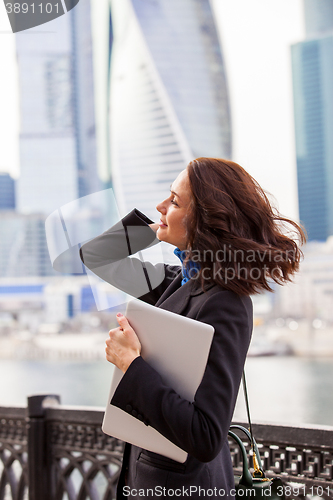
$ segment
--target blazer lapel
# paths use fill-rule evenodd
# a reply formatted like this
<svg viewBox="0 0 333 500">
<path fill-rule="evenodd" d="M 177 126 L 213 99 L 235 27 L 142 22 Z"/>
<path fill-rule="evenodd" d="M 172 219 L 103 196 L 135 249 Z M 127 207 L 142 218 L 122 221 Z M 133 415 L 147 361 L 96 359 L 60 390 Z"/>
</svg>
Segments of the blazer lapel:
<svg viewBox="0 0 333 500">
<path fill-rule="evenodd" d="M 200 295 L 204 293 L 202 289 L 201 284 L 196 280 L 190 280 L 182 286 L 181 284 L 182 278 L 182 274 L 180 273 L 172 282 L 159 299 L 155 305 L 162 308 L 173 312 L 178 314 L 182 314 L 182 313 L 187 306 L 191 297 L 196 295 Z M 215 285 L 213 283 L 206 286 L 206 290 Z"/>
<path fill-rule="evenodd" d="M 155 305 L 162 308 L 178 314 L 182 313 L 188 304 L 191 297 L 205 293 L 202 288 L 201 284 L 196 280 L 191 280 L 181 286 L 181 282 L 183 277 L 181 271 L 179 274 L 171 283 L 161 296 Z M 211 283 L 205 286 L 206 291 L 213 287 L 215 283 Z"/>
<path fill-rule="evenodd" d="M 156 304 L 156 306 L 179 314 L 185 309 L 187 305 L 191 295 L 191 284 L 192 283 L 188 282 L 181 286 L 182 277 L 183 279 L 181 272 L 172 282 L 159 299 Z"/>
</svg>

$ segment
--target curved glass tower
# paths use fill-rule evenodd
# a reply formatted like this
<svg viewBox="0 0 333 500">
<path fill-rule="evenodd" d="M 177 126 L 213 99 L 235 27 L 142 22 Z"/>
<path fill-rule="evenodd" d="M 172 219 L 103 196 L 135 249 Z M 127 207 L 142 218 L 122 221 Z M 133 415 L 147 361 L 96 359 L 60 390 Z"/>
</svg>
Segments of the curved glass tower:
<svg viewBox="0 0 333 500">
<path fill-rule="evenodd" d="M 202 156 L 231 158 L 231 132 L 229 100 L 223 59 L 209 0 L 111 0 L 114 37 L 111 62 L 110 102 L 111 152 L 112 179 L 121 213 L 125 213 L 135 207 L 143 211 L 149 216 L 156 218 L 155 205 L 166 197 L 172 181 L 191 159 Z"/>
<path fill-rule="evenodd" d="M 292 45 L 292 63 L 297 166 L 299 209 L 300 219 L 307 230 L 308 240 L 324 241 L 333 234 L 333 102 L 333 2 L 329 0 L 304 0 L 304 6 L 306 33 L 306 40 Z"/>
</svg>

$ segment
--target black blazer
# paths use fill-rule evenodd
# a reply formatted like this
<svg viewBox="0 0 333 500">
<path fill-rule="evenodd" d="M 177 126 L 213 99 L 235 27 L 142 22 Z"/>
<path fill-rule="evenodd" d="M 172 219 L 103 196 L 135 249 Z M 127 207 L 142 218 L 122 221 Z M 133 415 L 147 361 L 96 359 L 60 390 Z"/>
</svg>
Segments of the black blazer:
<svg viewBox="0 0 333 500">
<path fill-rule="evenodd" d="M 212 283 L 204 292 L 197 280 L 191 280 L 182 286 L 181 266 L 153 265 L 128 257 L 133 253 L 156 242 L 155 233 L 146 225 L 152 222 L 135 209 L 118 224 L 82 247 L 81 257 L 85 265 L 105 280 L 156 306 L 212 325 L 215 331 L 206 369 L 193 403 L 183 399 L 172 388 L 165 385 L 157 372 L 139 356 L 134 360 L 123 377 L 112 399 L 112 404 L 142 420 L 189 454 L 185 463 L 181 464 L 163 456 L 126 444 L 122 470 L 118 486 L 117 498 L 129 498 L 141 495 L 156 498 L 175 495 L 181 498 L 201 498 L 205 495 L 214 498 L 233 496 L 234 480 L 227 435 L 233 413 L 252 330 L 252 302 L 248 296 L 239 296 Z"/>
</svg>

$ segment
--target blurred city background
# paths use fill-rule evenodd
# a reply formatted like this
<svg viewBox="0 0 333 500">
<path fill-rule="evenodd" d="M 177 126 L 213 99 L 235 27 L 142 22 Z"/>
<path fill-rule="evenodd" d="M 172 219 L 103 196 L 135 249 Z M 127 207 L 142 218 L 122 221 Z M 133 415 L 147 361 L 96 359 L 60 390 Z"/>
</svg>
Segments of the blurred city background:
<svg viewBox="0 0 333 500">
<path fill-rule="evenodd" d="M 230 158 L 242 165 L 269 192 L 272 202 L 282 214 L 301 222 L 309 234 L 300 271 L 293 283 L 254 297 L 255 328 L 246 367 L 253 419 L 289 423 L 332 424 L 333 404 L 333 14 L 333 0 L 250 0 L 81 0 L 71 11 L 44 25 L 12 35 L 4 4 L 0 4 L 0 110 L 0 405 L 24 405 L 27 394 L 58 393 L 65 404 L 106 405 L 112 367 L 104 358 L 104 344 L 108 330 L 115 325 L 114 311 L 124 300 L 115 289 L 91 278 L 69 255 L 59 273 L 52 268 L 45 228 L 57 225 L 77 252 L 81 238 L 72 231 L 84 227 L 86 239 L 101 232 L 134 207 L 156 220 L 156 204 L 165 198 L 174 179 L 192 158 L 207 156 Z M 245 407 L 240 395 L 234 418 L 245 419 Z M 161 246 L 161 256 L 166 262 L 174 257 L 167 246 Z M 105 203 L 101 201 L 105 193 L 110 195 Z"/>
</svg>

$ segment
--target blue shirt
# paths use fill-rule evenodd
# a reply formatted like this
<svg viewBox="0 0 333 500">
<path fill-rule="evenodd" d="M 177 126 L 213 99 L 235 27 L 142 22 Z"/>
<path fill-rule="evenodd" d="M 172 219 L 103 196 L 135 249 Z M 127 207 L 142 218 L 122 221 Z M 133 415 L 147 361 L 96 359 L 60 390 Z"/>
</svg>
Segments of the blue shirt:
<svg viewBox="0 0 333 500">
<path fill-rule="evenodd" d="M 182 272 L 183 278 L 181 284 L 182 285 L 183 285 L 192 278 L 199 272 L 200 268 L 200 264 L 192 261 L 188 261 L 185 266 L 183 262 L 185 260 L 186 256 L 186 250 L 181 251 L 179 248 L 175 248 L 174 253 L 180 260 L 182 264 Z"/>
</svg>

